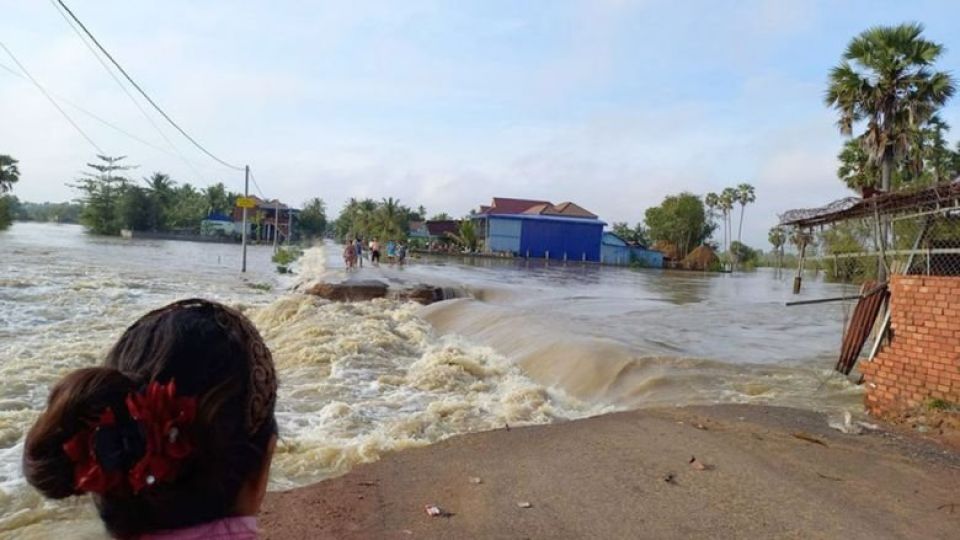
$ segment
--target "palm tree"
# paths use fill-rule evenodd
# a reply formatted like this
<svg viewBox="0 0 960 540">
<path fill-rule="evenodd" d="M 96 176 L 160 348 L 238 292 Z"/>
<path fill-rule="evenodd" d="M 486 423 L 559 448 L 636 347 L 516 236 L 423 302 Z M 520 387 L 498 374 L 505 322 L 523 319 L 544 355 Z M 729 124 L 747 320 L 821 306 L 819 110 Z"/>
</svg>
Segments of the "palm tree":
<svg viewBox="0 0 960 540">
<path fill-rule="evenodd" d="M 768 240 L 773 247 L 777 258 L 777 269 L 779 270 L 782 264 L 783 251 L 787 236 L 785 230 L 780 226 L 773 226 L 768 233 Z"/>
<path fill-rule="evenodd" d="M 167 174 L 156 172 L 150 177 L 145 179 L 150 193 L 149 218 L 149 226 L 153 231 L 166 229 L 168 219 L 171 212 L 171 207 L 175 197 L 174 191 L 176 184 Z"/>
<path fill-rule="evenodd" d="M 909 150 L 911 130 L 921 128 L 932 116 L 955 92 L 955 84 L 949 73 L 932 71 L 932 66 L 944 51 L 942 45 L 922 38 L 923 26 L 915 22 L 892 27 L 873 27 L 860 34 L 849 43 L 839 65 L 831 70 L 825 103 L 839 112 L 838 128 L 843 135 L 852 135 L 855 122 L 866 121 L 866 129 L 861 140 L 872 161 L 881 167 L 881 189 L 888 191 L 891 187 L 891 175 L 895 165 Z"/>
<path fill-rule="evenodd" d="M 755 202 L 756 198 L 755 193 L 755 189 L 752 185 L 745 183 L 740 183 L 736 189 L 736 202 L 740 204 L 741 208 L 741 212 L 738 229 L 738 242 L 742 242 L 741 237 L 744 211 L 746 205 Z"/>
<path fill-rule="evenodd" d="M 457 233 L 452 233 L 448 232 L 447 235 L 460 247 L 472 253 L 477 251 L 479 244 L 479 240 L 474 222 L 469 219 L 463 219 L 460 223 Z"/>
<path fill-rule="evenodd" d="M 719 196 L 719 207 L 723 215 L 724 221 L 724 231 L 725 245 L 724 250 L 729 251 L 730 242 L 732 235 L 732 230 L 730 217 L 735 203 L 740 197 L 736 189 L 728 187 L 723 190 Z"/>
<path fill-rule="evenodd" d="M 872 162 L 861 141 L 861 136 L 845 140 L 843 147 L 837 157 L 840 164 L 837 170 L 837 175 L 850 189 L 860 191 L 875 185 L 879 170 L 876 164 Z"/>
<path fill-rule="evenodd" d="M 0 194 L 1 194 L 11 191 L 13 186 L 19 179 L 19 170 L 17 166 L 18 160 L 15 159 L 8 155 L 0 155 Z"/>
</svg>

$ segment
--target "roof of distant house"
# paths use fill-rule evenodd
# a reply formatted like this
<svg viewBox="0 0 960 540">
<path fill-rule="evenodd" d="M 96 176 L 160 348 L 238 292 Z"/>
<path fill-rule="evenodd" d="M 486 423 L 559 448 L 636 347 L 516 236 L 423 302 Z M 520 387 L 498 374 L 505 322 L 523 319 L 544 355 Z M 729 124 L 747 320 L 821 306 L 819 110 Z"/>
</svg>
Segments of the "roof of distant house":
<svg viewBox="0 0 960 540">
<path fill-rule="evenodd" d="M 481 206 L 481 213 L 488 214 L 520 214 L 525 212 L 533 206 L 542 205 L 551 205 L 549 201 L 519 199 L 494 197 L 492 204 L 484 211 Z"/>
<path fill-rule="evenodd" d="M 447 233 L 457 233 L 460 222 L 455 220 L 434 220 L 432 221 L 427 221 L 426 226 L 430 236 L 433 237 L 443 237 L 447 235 Z"/>
<path fill-rule="evenodd" d="M 505 198 L 494 197 L 491 206 L 480 206 L 480 215 L 517 215 L 521 214 L 532 215 L 555 216 L 592 219 L 598 219 L 597 215 L 572 202 L 565 202 L 555 205 L 548 201 Z"/>
</svg>

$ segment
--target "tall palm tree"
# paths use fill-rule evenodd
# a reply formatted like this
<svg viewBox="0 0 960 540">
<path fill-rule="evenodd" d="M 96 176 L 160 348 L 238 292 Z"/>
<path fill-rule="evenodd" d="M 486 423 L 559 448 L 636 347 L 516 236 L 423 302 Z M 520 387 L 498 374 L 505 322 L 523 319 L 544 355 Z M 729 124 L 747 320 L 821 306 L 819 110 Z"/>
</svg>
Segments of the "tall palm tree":
<svg viewBox="0 0 960 540">
<path fill-rule="evenodd" d="M 740 183 L 736 189 L 736 202 L 741 206 L 741 213 L 738 228 L 738 242 L 742 242 L 741 237 L 744 211 L 746 205 L 755 202 L 756 198 L 755 193 L 755 189 L 752 185 L 745 183 Z"/>
<path fill-rule="evenodd" d="M 873 162 L 879 164 L 881 169 L 881 189 L 888 191 L 891 186 L 891 175 L 895 165 L 909 150 L 911 130 L 920 128 L 955 93 L 955 82 L 948 73 L 933 71 L 932 66 L 944 51 L 942 45 L 922 38 L 923 26 L 914 22 L 892 27 L 873 27 L 860 34 L 849 43 L 839 65 L 831 70 L 825 103 L 839 112 L 838 126 L 842 135 L 853 135 L 854 124 L 865 120 L 866 128 L 862 141 Z"/>
<path fill-rule="evenodd" d="M 787 239 L 786 231 L 779 225 L 771 228 L 768 233 L 768 240 L 773 247 L 777 258 L 777 268 L 779 269 L 782 263 L 784 246 Z"/>
<path fill-rule="evenodd" d="M 736 189 L 728 187 L 723 190 L 719 196 L 719 207 L 723 215 L 724 223 L 725 251 L 729 251 L 730 243 L 732 235 L 731 218 L 731 214 L 734 207 L 734 203 L 738 200 L 739 196 Z"/>
<path fill-rule="evenodd" d="M 20 174 L 17 164 L 19 161 L 8 155 L 0 155 L 0 194 L 1 194 L 11 191 L 13 186 L 19 179 Z"/>
</svg>

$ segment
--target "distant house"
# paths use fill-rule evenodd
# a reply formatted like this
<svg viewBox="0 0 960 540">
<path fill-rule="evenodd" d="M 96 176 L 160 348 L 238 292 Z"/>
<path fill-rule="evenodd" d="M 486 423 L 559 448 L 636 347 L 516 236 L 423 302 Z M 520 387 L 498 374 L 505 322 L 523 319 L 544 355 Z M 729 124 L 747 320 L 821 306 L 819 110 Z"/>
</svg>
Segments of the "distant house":
<svg viewBox="0 0 960 540">
<path fill-rule="evenodd" d="M 231 217 L 220 213 L 212 213 L 201 221 L 200 234 L 206 236 L 233 236 L 241 233 L 241 228 L 234 223 Z"/>
<path fill-rule="evenodd" d="M 429 232 L 425 221 L 410 221 L 408 228 L 409 228 L 408 235 L 410 239 L 417 238 L 425 239 L 429 237 Z"/>
<path fill-rule="evenodd" d="M 490 205 L 484 205 L 470 217 L 477 225 L 483 240 L 484 251 L 492 253 L 510 253 L 516 256 L 562 260 L 601 262 L 601 238 L 605 223 L 594 214 L 571 202 L 555 205 L 548 201 L 494 197 Z"/>
<path fill-rule="evenodd" d="M 627 265 L 635 263 L 645 267 L 654 268 L 662 268 L 664 264 L 664 254 L 658 251 L 650 249 L 640 244 L 628 242 L 612 232 L 606 231 L 602 234 L 601 262 L 605 264 Z"/>
<path fill-rule="evenodd" d="M 429 220 L 425 223 L 428 236 L 431 240 L 449 240 L 449 235 L 458 233 L 460 221 L 456 220 Z"/>
<path fill-rule="evenodd" d="M 287 239 L 291 233 L 292 224 L 296 221 L 296 217 L 300 212 L 300 210 L 289 206 L 277 200 L 266 200 L 253 196 L 249 196 L 255 200 L 255 208 L 247 210 L 248 233 L 258 240 L 272 240 L 275 233 L 279 233 L 281 239 Z M 236 226 L 238 233 L 242 231 L 242 208 L 235 207 L 231 217 Z"/>
</svg>

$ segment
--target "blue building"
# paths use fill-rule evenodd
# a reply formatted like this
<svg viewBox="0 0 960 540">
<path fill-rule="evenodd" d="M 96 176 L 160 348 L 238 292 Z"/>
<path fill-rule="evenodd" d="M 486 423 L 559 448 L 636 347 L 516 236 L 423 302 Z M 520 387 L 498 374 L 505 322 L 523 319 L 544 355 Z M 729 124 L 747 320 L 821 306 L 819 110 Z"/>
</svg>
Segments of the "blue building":
<svg viewBox="0 0 960 540">
<path fill-rule="evenodd" d="M 516 199 L 494 198 L 491 206 L 483 206 L 473 218 L 482 232 L 485 252 L 494 253 L 508 253 L 516 256 L 560 260 L 601 262 L 601 239 L 605 223 L 578 205 L 569 202 L 556 205 L 543 201 Z"/>
<path fill-rule="evenodd" d="M 658 268 L 663 268 L 663 253 L 656 250 L 651 250 L 642 245 L 630 244 L 612 232 L 603 232 L 601 250 L 601 262 L 605 264 L 622 265 L 627 265 L 635 262 L 643 267 Z"/>
</svg>

